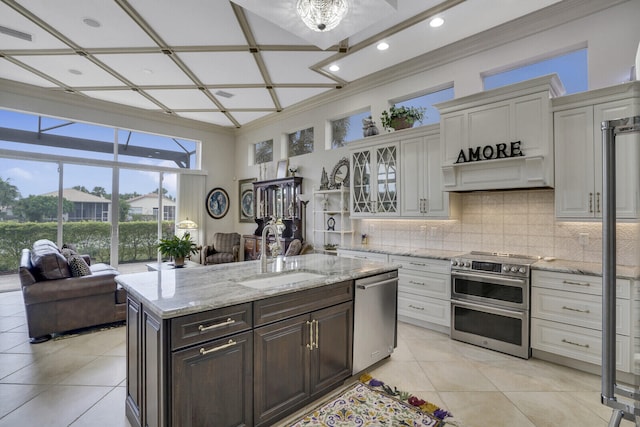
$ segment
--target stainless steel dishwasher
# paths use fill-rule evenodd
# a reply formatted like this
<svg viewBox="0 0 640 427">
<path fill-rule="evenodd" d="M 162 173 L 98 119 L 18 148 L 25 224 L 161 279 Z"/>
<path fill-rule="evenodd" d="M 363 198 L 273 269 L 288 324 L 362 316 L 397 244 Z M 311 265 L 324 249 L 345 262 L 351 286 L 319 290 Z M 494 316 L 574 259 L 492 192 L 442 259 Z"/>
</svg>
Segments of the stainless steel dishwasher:
<svg viewBox="0 0 640 427">
<path fill-rule="evenodd" d="M 396 271 L 355 280 L 353 357 L 353 374 L 357 374 L 391 354 L 396 346 L 397 316 L 397 297 L 398 275 Z"/>
</svg>

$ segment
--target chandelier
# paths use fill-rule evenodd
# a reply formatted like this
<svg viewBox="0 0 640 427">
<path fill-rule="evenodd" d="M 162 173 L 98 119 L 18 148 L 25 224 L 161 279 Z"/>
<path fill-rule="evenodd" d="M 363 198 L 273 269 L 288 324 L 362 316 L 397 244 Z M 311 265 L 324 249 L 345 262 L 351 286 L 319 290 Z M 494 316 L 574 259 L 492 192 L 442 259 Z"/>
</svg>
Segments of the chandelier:
<svg viewBox="0 0 640 427">
<path fill-rule="evenodd" d="M 321 32 L 329 31 L 337 27 L 348 11 L 349 7 L 347 0 L 297 0 L 297 12 L 307 27 L 314 31 Z"/>
</svg>

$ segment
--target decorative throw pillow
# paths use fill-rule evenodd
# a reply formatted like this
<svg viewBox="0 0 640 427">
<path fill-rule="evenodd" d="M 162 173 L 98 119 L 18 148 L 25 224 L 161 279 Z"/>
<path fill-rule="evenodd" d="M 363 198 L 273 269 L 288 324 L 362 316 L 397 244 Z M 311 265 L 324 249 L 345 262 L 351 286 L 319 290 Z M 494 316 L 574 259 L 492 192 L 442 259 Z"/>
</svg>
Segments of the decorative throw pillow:
<svg viewBox="0 0 640 427">
<path fill-rule="evenodd" d="M 79 255 L 75 254 L 70 256 L 68 261 L 70 270 L 73 277 L 78 277 L 85 276 L 93 274 L 92 273 L 88 265 L 84 259 Z"/>
<path fill-rule="evenodd" d="M 77 255 L 77 253 L 75 250 L 68 248 L 63 247 L 63 248 L 61 251 L 62 255 L 66 258 L 69 259 L 71 255 Z"/>
</svg>

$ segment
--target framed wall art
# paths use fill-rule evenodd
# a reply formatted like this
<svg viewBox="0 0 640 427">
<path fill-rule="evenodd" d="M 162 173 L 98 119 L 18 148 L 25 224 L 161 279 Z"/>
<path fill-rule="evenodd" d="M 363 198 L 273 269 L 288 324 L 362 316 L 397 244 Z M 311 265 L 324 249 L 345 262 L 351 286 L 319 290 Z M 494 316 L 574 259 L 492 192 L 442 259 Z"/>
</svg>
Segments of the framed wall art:
<svg viewBox="0 0 640 427">
<path fill-rule="evenodd" d="M 207 212 L 212 218 L 217 219 L 223 218 L 227 213 L 229 209 L 229 198 L 227 192 L 223 189 L 218 187 L 211 190 L 208 194 L 206 198 L 206 204 Z"/>
<path fill-rule="evenodd" d="M 254 222 L 255 215 L 254 208 L 254 199 L 253 182 L 256 181 L 256 178 L 247 179 L 239 180 L 239 222 L 246 222 L 250 223 Z"/>
<path fill-rule="evenodd" d="M 287 177 L 288 159 L 283 159 L 285 160 L 280 160 L 277 164 L 277 173 L 276 178 L 285 178 Z"/>
</svg>

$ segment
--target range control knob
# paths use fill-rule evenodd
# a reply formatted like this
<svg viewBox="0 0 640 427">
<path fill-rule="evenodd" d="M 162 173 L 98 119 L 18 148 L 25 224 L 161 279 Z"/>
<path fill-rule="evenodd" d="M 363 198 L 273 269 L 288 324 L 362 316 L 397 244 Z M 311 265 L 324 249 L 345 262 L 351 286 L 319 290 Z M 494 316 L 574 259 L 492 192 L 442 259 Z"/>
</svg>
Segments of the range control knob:
<svg viewBox="0 0 640 427">
<path fill-rule="evenodd" d="M 464 267 L 465 267 L 469 268 L 471 265 L 472 264 L 468 261 L 465 261 L 464 263 Z"/>
<path fill-rule="evenodd" d="M 520 267 L 518 271 L 520 272 L 518 273 L 524 274 L 526 271 L 525 267 Z"/>
<path fill-rule="evenodd" d="M 514 273 L 518 271 L 516 270 L 518 270 L 516 266 L 512 266 L 510 269 L 510 271 Z"/>
<path fill-rule="evenodd" d="M 451 265 L 453 266 L 457 266 L 458 264 L 458 260 L 455 260 L 455 259 L 451 261 Z"/>
<path fill-rule="evenodd" d="M 502 271 L 504 272 L 508 272 L 509 270 L 509 266 L 505 265 L 502 266 Z"/>
</svg>

